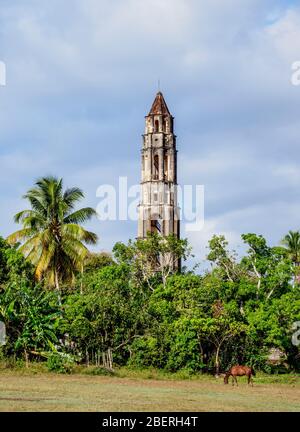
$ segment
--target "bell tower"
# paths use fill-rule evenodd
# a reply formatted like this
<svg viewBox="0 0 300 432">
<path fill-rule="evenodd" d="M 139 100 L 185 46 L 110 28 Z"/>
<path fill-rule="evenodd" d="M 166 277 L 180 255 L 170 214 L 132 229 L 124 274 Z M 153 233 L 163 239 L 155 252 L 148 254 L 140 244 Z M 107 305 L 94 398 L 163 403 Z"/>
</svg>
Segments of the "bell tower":
<svg viewBox="0 0 300 432">
<path fill-rule="evenodd" d="M 180 237 L 180 232 L 179 209 L 177 203 L 177 161 L 176 138 L 174 134 L 174 118 L 170 113 L 162 93 L 158 92 L 152 105 L 150 112 L 145 118 L 145 132 L 143 136 L 143 146 L 141 152 L 141 160 L 142 164 L 141 177 L 141 198 L 139 206 L 138 237 L 145 238 L 148 232 L 155 232 L 163 236 L 172 234 L 178 238 Z"/>
</svg>

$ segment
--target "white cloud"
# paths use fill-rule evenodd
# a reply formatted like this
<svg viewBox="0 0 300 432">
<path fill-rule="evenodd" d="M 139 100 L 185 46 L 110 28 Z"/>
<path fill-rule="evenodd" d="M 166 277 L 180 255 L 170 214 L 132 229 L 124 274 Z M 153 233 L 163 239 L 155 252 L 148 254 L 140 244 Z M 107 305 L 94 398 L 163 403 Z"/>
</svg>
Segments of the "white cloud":
<svg viewBox="0 0 300 432">
<path fill-rule="evenodd" d="M 191 239 L 202 258 L 205 254 L 203 246 L 214 232 L 223 232 L 236 245 L 241 231 L 256 231 L 267 235 L 270 241 L 276 243 L 287 230 L 297 226 L 299 194 L 298 190 L 300 166 L 299 147 L 300 126 L 299 121 L 300 89 L 290 85 L 291 62 L 300 59 L 300 9 L 295 6 L 285 6 L 278 0 L 236 0 L 188 0 L 115 0 L 72 0 L 47 2 L 10 0 L 0 10 L 1 39 L 0 51 L 7 66 L 7 86 L 0 89 L 0 154 L 1 184 L 0 205 L 7 210 L 1 213 L 1 226 L 5 235 L 11 228 L 11 214 L 23 204 L 18 198 L 37 176 L 51 172 L 65 177 L 67 184 L 78 184 L 86 191 L 88 203 L 95 204 L 95 189 L 100 182 L 113 182 L 120 175 L 129 175 L 133 182 L 139 179 L 141 135 L 143 131 L 143 118 L 150 106 L 159 77 L 171 111 L 175 114 L 178 138 L 179 181 L 184 184 L 204 184 L 206 189 L 207 223 L 202 234 Z M 135 236 L 135 224 L 112 223 L 104 226 L 94 223 L 102 241 L 100 247 L 110 248 L 115 240 Z"/>
</svg>

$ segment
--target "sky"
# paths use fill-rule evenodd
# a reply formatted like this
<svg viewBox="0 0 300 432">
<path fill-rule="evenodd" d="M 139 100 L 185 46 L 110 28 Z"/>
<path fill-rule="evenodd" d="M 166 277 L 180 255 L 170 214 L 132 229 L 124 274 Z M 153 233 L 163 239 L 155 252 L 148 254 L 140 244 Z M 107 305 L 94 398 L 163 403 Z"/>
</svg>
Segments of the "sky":
<svg viewBox="0 0 300 432">
<path fill-rule="evenodd" d="M 300 59 L 300 2 L 277 0 L 82 0 L 26 0 L 0 0 L 0 60 L 6 63 L 7 84 L 0 91 L 0 233 L 4 237 L 17 229 L 12 215 L 28 206 L 22 197 L 38 177 L 50 174 L 63 177 L 65 186 L 80 186 L 87 195 L 82 205 L 98 206 L 96 191 L 101 184 L 117 184 L 119 176 L 128 176 L 128 184 L 138 184 L 140 179 L 140 153 L 144 121 L 157 91 L 158 82 L 175 120 L 178 150 L 178 180 L 180 184 L 205 185 L 205 221 L 203 229 L 196 233 L 188 233 L 182 226 L 182 236 L 189 238 L 198 262 L 205 259 L 207 243 L 214 233 L 226 235 L 232 249 L 243 250 L 240 235 L 249 231 L 264 235 L 271 245 L 276 245 L 289 230 L 300 229 L 300 86 L 291 85 L 291 65 Z M 98 251 L 110 251 L 116 241 L 125 241 L 137 235 L 137 223 L 133 221 L 100 221 L 96 219 L 86 225 L 99 235 Z"/>
</svg>

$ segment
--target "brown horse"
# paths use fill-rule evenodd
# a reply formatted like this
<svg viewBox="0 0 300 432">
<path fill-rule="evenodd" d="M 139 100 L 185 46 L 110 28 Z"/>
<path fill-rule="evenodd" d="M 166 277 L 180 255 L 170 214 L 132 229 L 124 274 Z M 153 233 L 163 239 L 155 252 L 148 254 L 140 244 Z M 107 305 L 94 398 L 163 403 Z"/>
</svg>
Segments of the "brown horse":
<svg viewBox="0 0 300 432">
<path fill-rule="evenodd" d="M 235 381 L 238 387 L 237 376 L 247 376 L 248 380 L 248 386 L 251 383 L 253 387 L 253 381 L 252 376 L 255 376 L 255 372 L 253 368 L 252 367 L 236 365 L 236 366 L 231 367 L 229 371 L 226 372 L 224 379 L 224 384 L 228 384 L 228 380 L 231 375 L 232 377 L 232 384 L 233 386 Z"/>
</svg>

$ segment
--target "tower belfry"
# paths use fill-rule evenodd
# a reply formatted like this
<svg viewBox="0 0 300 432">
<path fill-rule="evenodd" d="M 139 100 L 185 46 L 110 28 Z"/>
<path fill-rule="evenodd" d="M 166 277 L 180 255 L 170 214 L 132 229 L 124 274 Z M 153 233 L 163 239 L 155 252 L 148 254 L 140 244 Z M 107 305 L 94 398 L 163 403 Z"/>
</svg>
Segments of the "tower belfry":
<svg viewBox="0 0 300 432">
<path fill-rule="evenodd" d="M 179 209 L 177 203 L 177 161 L 176 138 L 174 134 L 174 119 L 168 108 L 162 93 L 159 91 L 156 96 L 149 113 L 146 117 L 145 132 L 143 136 L 143 145 L 141 153 L 142 159 L 141 182 L 141 199 L 139 207 L 138 238 L 145 238 L 148 232 L 155 232 L 164 236 L 171 234 L 179 238 L 180 232 Z"/>
</svg>

